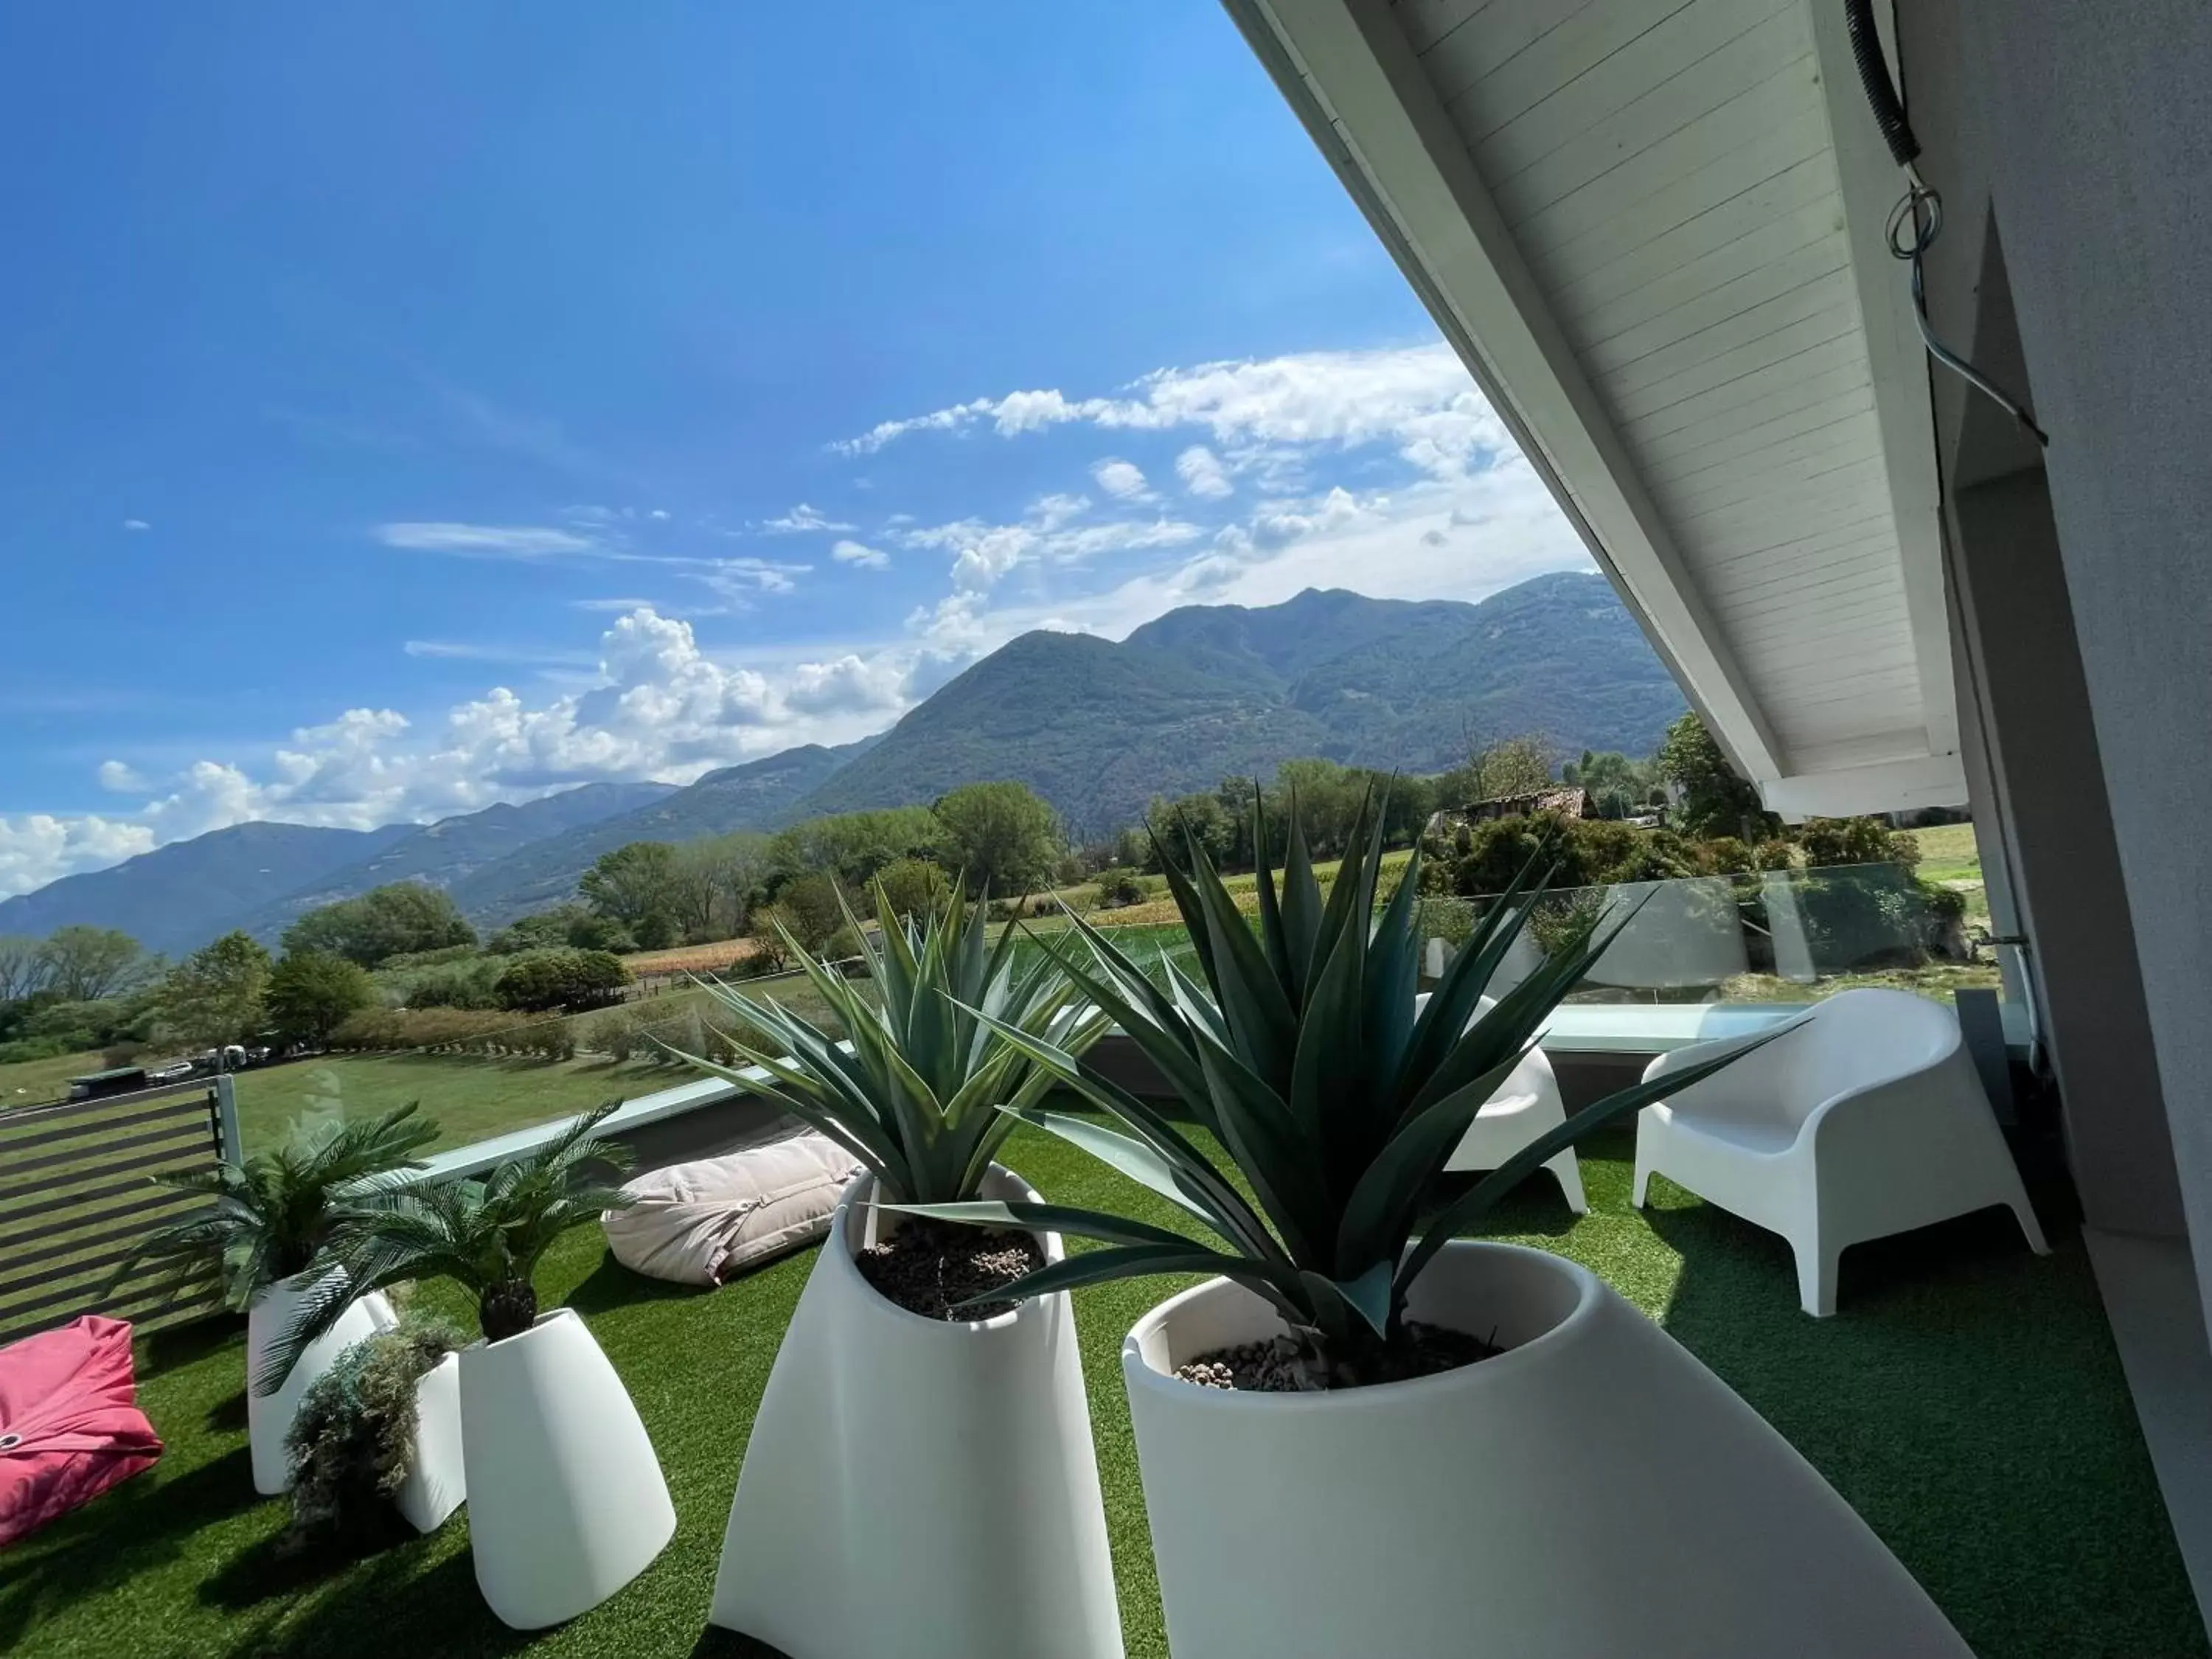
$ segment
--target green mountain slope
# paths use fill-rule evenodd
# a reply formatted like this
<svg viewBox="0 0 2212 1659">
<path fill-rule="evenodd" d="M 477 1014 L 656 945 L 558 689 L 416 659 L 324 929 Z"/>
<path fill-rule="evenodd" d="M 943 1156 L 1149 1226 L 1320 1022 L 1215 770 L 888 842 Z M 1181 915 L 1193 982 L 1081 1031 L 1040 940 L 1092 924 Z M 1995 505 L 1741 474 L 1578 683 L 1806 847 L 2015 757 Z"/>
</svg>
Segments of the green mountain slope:
<svg viewBox="0 0 2212 1659">
<path fill-rule="evenodd" d="M 1024 635 L 970 668 L 903 718 L 871 752 L 833 776 L 804 803 L 809 813 L 928 801 L 962 781 L 1016 778 L 1043 793 L 1079 833 L 1105 832 L 1137 817 L 1152 796 L 1210 787 L 1227 774 L 1265 774 L 1282 760 L 1310 755 L 1413 772 L 1442 769 L 1488 738 L 1539 732 L 1564 755 L 1588 747 L 1647 754 L 1685 704 L 1674 684 L 1607 584 L 1597 575 L 1566 573 L 1536 578 L 1477 604 L 1374 600 L 1341 591 L 1309 591 L 1276 607 L 1185 607 L 1144 626 L 1120 645 L 1082 635 Z"/>
<path fill-rule="evenodd" d="M 571 897 L 576 880 L 602 854 L 636 840 L 678 842 L 743 830 L 772 830 L 794 819 L 799 801 L 875 738 L 834 749 L 809 744 L 708 775 L 687 787 L 669 791 L 649 803 L 570 831 L 545 836 L 448 884 L 455 902 L 478 927 L 496 927 L 520 915 Z"/>
<path fill-rule="evenodd" d="M 412 878 L 449 889 L 475 872 L 543 840 L 650 806 L 678 790 L 673 784 L 605 782 L 584 785 L 520 805 L 500 804 L 410 830 L 364 859 L 330 872 L 233 922 L 273 947 L 285 929 L 305 911 L 392 883 Z"/>
<path fill-rule="evenodd" d="M 250 822 L 165 846 L 107 869 L 72 876 L 0 903 L 0 933 L 43 937 L 64 925 L 82 924 L 123 929 L 152 950 L 174 954 L 195 949 L 264 904 L 415 834 L 416 825 L 393 825 L 368 832 Z"/>
</svg>

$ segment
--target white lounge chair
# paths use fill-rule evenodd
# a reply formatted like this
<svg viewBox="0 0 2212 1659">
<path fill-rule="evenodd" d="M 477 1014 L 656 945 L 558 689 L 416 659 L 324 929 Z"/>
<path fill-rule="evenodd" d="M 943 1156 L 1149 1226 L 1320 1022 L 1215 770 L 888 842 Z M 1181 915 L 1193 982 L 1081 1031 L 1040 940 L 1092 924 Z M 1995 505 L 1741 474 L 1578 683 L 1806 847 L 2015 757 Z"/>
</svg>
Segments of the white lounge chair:
<svg viewBox="0 0 2212 1659">
<path fill-rule="evenodd" d="M 1816 1317 L 1835 1312 L 1838 1261 L 1844 1248 L 2000 1204 L 2011 1208 L 2037 1255 L 2049 1249 L 1950 1010 L 1911 993 L 1866 988 L 1841 993 L 1815 1006 L 1800 1024 L 1719 1073 L 1640 1112 L 1632 1203 L 1643 1206 L 1651 1174 L 1660 1173 L 1717 1206 L 1787 1238 L 1796 1255 L 1802 1309 Z M 1723 1045 L 1700 1043 L 1660 1057 L 1644 1073 L 1648 1079 L 1696 1062 Z"/>
<path fill-rule="evenodd" d="M 1509 1076 L 1504 1085 L 1480 1109 L 1445 1167 L 1452 1171 L 1494 1170 L 1541 1134 L 1566 1121 L 1557 1079 L 1541 1049 L 1534 1049 Z M 1578 1215 L 1589 1212 L 1575 1152 L 1571 1146 L 1547 1161 L 1544 1167 L 1555 1177 L 1571 1209 Z M 1482 997 L 1474 1020 L 1494 1006 L 1493 998 Z M 1429 993 L 1416 996 L 1416 1012 L 1425 1007 Z"/>
</svg>

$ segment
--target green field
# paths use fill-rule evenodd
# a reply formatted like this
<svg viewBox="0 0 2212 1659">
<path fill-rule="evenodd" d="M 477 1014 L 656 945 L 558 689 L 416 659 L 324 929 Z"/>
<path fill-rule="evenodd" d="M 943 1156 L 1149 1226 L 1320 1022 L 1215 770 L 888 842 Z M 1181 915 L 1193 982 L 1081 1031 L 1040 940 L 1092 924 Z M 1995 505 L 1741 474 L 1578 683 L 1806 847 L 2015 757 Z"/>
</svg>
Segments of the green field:
<svg viewBox="0 0 2212 1659">
<path fill-rule="evenodd" d="M 103 1069 L 102 1053 L 95 1050 L 45 1060 L 0 1066 L 0 1109 L 59 1099 L 66 1095 L 68 1079 Z"/>
<path fill-rule="evenodd" d="M 1917 872 L 1924 879 L 1942 882 L 1972 882 L 1978 884 L 1983 879 L 1973 824 L 1962 823 L 1917 830 L 1910 832 L 1920 850 L 1922 859 Z"/>
</svg>

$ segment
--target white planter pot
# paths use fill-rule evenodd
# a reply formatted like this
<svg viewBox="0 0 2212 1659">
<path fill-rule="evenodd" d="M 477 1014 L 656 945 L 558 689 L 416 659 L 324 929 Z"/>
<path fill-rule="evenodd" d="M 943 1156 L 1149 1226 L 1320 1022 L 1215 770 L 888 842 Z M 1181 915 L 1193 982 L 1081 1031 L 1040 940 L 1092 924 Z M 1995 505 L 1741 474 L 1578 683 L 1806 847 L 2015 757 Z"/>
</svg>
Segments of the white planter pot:
<svg viewBox="0 0 2212 1659">
<path fill-rule="evenodd" d="M 256 1491 L 265 1497 L 289 1491 L 294 1474 L 284 1444 L 302 1395 L 349 1346 L 398 1322 L 389 1304 L 380 1291 L 356 1300 L 330 1330 L 307 1348 L 281 1389 L 264 1397 L 252 1385 L 262 1371 L 264 1354 L 282 1339 L 317 1279 L 303 1273 L 270 1285 L 256 1297 L 249 1309 L 247 1334 L 248 1423 L 252 1471 Z"/>
<path fill-rule="evenodd" d="M 416 1388 L 416 1425 L 414 1457 L 395 1501 L 404 1517 L 421 1533 L 431 1532 L 443 1523 L 465 1500 L 466 1489 L 460 1414 L 459 1354 L 448 1354 L 419 1380 Z"/>
<path fill-rule="evenodd" d="M 775 1360 L 750 1436 L 726 1534 L 709 1618 L 800 1659 L 892 1654 L 908 1659 L 1115 1659 L 1124 1652 L 1073 1310 L 1065 1294 L 1040 1298 L 985 1322 L 952 1323 L 915 1316 L 883 1297 L 860 1276 L 853 1254 L 866 1239 L 874 1178 L 863 1174 L 847 1188 Z M 1034 1188 L 994 1165 L 981 1189 L 987 1198 L 1036 1201 Z M 1048 1258 L 1064 1255 L 1057 1235 L 1044 1236 Z"/>
<path fill-rule="evenodd" d="M 1200 1389 L 1171 1374 L 1196 1353 L 1276 1334 L 1279 1321 L 1253 1293 L 1218 1279 L 1179 1295 L 1140 1320 L 1124 1344 L 1123 1361 L 1170 1646 L 1177 1656 L 1441 1654 L 1520 1659 L 1853 1659 L 1969 1656 L 1966 1644 L 1900 1563 L 1820 1475 L 1754 1412 L 1691 1355 L 1579 1265 L 1520 1247 L 1460 1241 L 1439 1254 L 1413 1289 L 1412 1316 L 1495 1337 L 1510 1351 L 1474 1365 L 1411 1382 L 1306 1395 Z"/>
<path fill-rule="evenodd" d="M 570 1310 L 543 1313 L 531 1330 L 493 1343 L 477 1341 L 458 1356 L 461 1440 L 477 1581 L 491 1612 L 514 1629 L 535 1629 L 564 1621 L 600 1603 L 652 1562 L 674 1534 L 675 1515 L 653 1449 L 626 1389 L 582 1320 Z"/>
</svg>

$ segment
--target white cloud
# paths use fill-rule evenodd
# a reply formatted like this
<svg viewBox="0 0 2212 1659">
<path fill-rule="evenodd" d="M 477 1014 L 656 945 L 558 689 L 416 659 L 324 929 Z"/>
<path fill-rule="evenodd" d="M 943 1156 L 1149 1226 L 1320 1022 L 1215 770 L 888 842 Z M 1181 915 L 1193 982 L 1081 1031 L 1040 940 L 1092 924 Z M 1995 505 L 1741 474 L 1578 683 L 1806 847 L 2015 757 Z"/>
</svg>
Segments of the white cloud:
<svg viewBox="0 0 2212 1659">
<path fill-rule="evenodd" d="M 1233 494 L 1235 487 L 1219 458 L 1203 445 L 1187 447 L 1176 459 L 1176 471 L 1189 495 L 1207 499 L 1220 499 Z"/>
<path fill-rule="evenodd" d="M 889 555 L 883 551 L 851 539 L 839 539 L 831 547 L 831 556 L 834 561 L 870 569 L 886 569 L 890 562 Z"/>
<path fill-rule="evenodd" d="M 1093 478 L 1108 495 L 1122 501 L 1138 501 L 1152 499 L 1144 472 L 1133 464 L 1120 459 L 1108 459 L 1097 463 L 1091 470 Z"/>
<path fill-rule="evenodd" d="M 785 516 L 768 520 L 761 527 L 774 533 L 794 533 L 823 532 L 849 532 L 858 527 L 853 524 L 834 520 L 807 503 L 801 502 L 794 506 Z"/>
<path fill-rule="evenodd" d="M 797 668 L 784 695 L 787 706 L 802 713 L 815 714 L 851 714 L 893 709 L 901 706 L 903 671 L 880 657 L 869 661 L 850 653 L 828 663 L 804 663 Z"/>
<path fill-rule="evenodd" d="M 0 817 L 0 897 L 32 890 L 64 876 L 106 866 L 152 849 L 156 844 L 155 832 L 149 825 L 91 815 L 70 818 L 35 813 Z"/>
<path fill-rule="evenodd" d="M 98 770 L 98 778 L 101 787 L 111 792 L 124 793 L 138 793 L 146 792 L 149 787 L 144 779 L 125 763 L 111 759 L 102 763 Z"/>
<path fill-rule="evenodd" d="M 665 509 L 655 508 L 650 510 L 647 516 L 651 519 L 657 521 L 667 521 L 670 518 L 670 514 Z"/>
<path fill-rule="evenodd" d="M 1285 445 L 1346 447 L 1389 442 L 1407 461 L 1434 477 L 1459 477 L 1511 447 L 1508 434 L 1450 349 L 1440 342 L 1423 347 L 1305 354 L 1157 370 L 1126 388 L 1127 396 L 1071 398 L 1057 390 L 1016 392 L 999 399 L 981 398 L 907 419 L 890 421 L 832 447 L 846 454 L 870 453 L 913 433 L 962 430 L 988 421 L 1002 437 L 1079 421 L 1109 429 L 1151 430 L 1200 428 L 1224 447 Z"/>
<path fill-rule="evenodd" d="M 495 526 L 453 522 L 391 522 L 375 526 L 374 536 L 386 545 L 399 549 L 446 553 L 465 556 L 521 559 L 592 551 L 596 543 L 568 531 L 542 526 Z"/>
<path fill-rule="evenodd" d="M 120 526 L 125 532 L 141 532 L 150 531 L 151 526 L 149 521 L 135 518 L 129 518 L 123 520 Z"/>
</svg>

